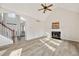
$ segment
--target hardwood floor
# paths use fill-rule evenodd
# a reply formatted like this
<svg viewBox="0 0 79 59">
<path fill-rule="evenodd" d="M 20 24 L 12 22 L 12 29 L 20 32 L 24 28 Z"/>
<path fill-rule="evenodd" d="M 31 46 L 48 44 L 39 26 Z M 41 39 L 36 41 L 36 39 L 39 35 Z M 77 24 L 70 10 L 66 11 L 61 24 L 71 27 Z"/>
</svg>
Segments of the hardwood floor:
<svg viewBox="0 0 79 59">
<path fill-rule="evenodd" d="M 54 39 L 50 38 L 51 39 L 47 38 L 42 38 L 40 39 L 36 39 L 27 41 L 23 40 L 25 41 L 20 41 L 14 44 L 15 45 L 10 45 L 9 47 L 2 50 L 0 50 L 0 55 L 3 56 L 78 56 L 79 54 L 79 43 L 77 42 L 66 41 Z"/>
</svg>

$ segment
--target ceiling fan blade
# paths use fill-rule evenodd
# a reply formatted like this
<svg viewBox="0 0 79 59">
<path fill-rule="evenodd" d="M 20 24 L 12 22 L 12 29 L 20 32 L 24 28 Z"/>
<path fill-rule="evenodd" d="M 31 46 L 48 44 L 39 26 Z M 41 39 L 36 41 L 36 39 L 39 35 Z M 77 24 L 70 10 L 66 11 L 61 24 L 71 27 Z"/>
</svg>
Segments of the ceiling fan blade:
<svg viewBox="0 0 79 59">
<path fill-rule="evenodd" d="M 45 5 L 46 7 L 46 2 Z"/>
<path fill-rule="evenodd" d="M 47 10 L 52 11 L 51 9 L 47 9 Z"/>
<path fill-rule="evenodd" d="M 42 7 L 45 7 L 43 6 L 45 5 L 41 4 Z"/>
<path fill-rule="evenodd" d="M 52 4 L 49 5 L 49 6 L 46 7 L 50 7 L 54 5 Z"/>
<path fill-rule="evenodd" d="M 44 9 L 43 13 L 45 13 L 46 9 Z"/>
</svg>

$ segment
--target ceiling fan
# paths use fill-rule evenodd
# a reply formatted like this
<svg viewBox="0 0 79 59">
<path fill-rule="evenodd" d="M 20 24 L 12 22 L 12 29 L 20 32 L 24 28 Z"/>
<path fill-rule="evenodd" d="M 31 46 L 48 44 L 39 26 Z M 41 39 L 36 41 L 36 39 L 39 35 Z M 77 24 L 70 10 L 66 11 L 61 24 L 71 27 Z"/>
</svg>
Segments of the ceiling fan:
<svg viewBox="0 0 79 59">
<path fill-rule="evenodd" d="M 48 9 L 54 5 L 52 4 L 51 4 L 47 6 L 46 3 L 45 4 L 41 4 L 41 6 L 44 8 L 38 9 L 40 12 L 42 9 L 44 14 L 47 10 L 49 11 L 53 11 L 50 9 Z"/>
</svg>

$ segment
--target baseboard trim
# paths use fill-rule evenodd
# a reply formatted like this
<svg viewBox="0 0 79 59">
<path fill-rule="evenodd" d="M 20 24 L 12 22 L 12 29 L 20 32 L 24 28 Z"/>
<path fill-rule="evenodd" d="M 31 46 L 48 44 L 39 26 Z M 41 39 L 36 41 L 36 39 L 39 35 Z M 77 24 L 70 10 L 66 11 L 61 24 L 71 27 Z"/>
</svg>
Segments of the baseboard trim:
<svg viewBox="0 0 79 59">
<path fill-rule="evenodd" d="M 41 36 L 39 37 L 38 37 L 30 39 L 28 40 L 33 40 L 45 38 L 48 36 Z"/>
</svg>

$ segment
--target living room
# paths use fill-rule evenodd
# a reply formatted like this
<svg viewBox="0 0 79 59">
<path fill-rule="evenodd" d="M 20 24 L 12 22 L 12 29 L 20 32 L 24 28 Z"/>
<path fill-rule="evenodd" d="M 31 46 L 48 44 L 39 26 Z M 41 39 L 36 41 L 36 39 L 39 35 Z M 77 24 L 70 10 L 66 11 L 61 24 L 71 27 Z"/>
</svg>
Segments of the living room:
<svg viewBox="0 0 79 59">
<path fill-rule="evenodd" d="M 21 44 L 26 43 L 27 42 L 28 43 L 28 41 L 31 41 L 29 42 L 29 47 L 28 48 L 32 45 L 31 43 L 33 41 L 33 45 L 35 43 L 35 46 L 29 49 L 30 52 L 30 54 L 28 54 L 29 52 L 27 50 L 23 50 L 24 53 L 22 55 L 43 55 L 41 53 L 39 54 L 39 53 L 38 54 L 35 54 L 36 53 L 32 54 L 30 49 L 34 48 L 34 47 L 37 47 L 38 49 L 39 45 L 41 45 L 43 43 L 45 46 L 49 47 L 47 48 L 48 50 L 45 51 L 49 51 L 49 49 L 51 50 L 55 50 L 55 48 L 51 48 L 51 46 L 49 44 L 50 44 L 50 42 L 54 42 L 54 44 L 58 45 L 59 46 L 64 44 L 58 44 L 58 43 L 55 43 L 54 41 L 51 40 L 55 40 L 59 42 L 63 42 L 63 41 L 69 41 L 69 42 L 73 42 L 74 41 L 74 42 L 79 42 L 79 36 L 78 35 L 79 35 L 79 31 L 78 30 L 79 30 L 78 24 L 79 25 L 78 21 L 79 22 L 78 18 L 79 19 L 79 12 L 78 9 L 79 9 L 79 4 L 78 3 L 75 3 L 73 4 L 73 3 L 20 3 L 18 4 L 18 3 L 10 3 L 8 4 L 8 3 L 2 3 L 0 4 L 0 12 L 3 13 L 7 12 L 8 13 L 8 12 L 11 13 L 10 16 L 13 16 L 11 15 L 13 13 L 14 15 L 18 15 L 22 17 L 21 19 L 23 19 L 25 24 L 23 29 L 25 30 L 25 36 L 24 36 L 25 38 L 21 39 L 20 43 L 17 43 L 17 40 L 15 40 L 15 45 L 12 46 L 10 46 L 10 49 L 8 50 L 9 51 L 2 55 L 9 55 L 12 52 L 12 50 L 10 51 L 10 49 L 12 49 L 11 47 L 17 47 L 18 45 L 20 45 L 17 49 L 22 48 L 21 46 Z M 75 52 L 74 53 L 72 53 L 74 50 L 71 51 L 68 55 L 78 55 L 78 54 L 75 54 Z M 26 49 L 27 47 L 26 46 L 28 46 L 28 44 L 24 44 L 23 49 Z M 53 54 L 51 54 L 51 53 L 49 54 L 49 52 L 47 52 L 47 55 L 53 55 Z M 49 42 L 46 43 L 46 41 L 43 41 L 43 40 L 48 40 Z M 13 42 L 10 42 L 8 44 L 14 44 Z M 44 49 L 43 48 L 41 48 L 41 51 L 42 49 L 45 50 L 46 47 L 44 47 Z M 58 52 L 56 52 L 56 55 L 59 55 L 59 53 Z M 66 54 L 64 54 L 63 52 L 60 55 L 66 55 Z M 15 20 L 15 19 L 11 19 L 11 22 L 14 22 L 12 20 Z M 69 49 L 69 47 L 70 45 L 68 46 L 68 44 L 66 47 L 68 46 L 68 48 L 67 49 Z M 62 49 L 60 47 L 58 51 Z M 17 28 L 13 27 L 15 31 L 15 29 Z M 13 48 L 15 51 L 16 49 Z M 32 50 L 36 52 L 35 50 Z M 24 52 L 24 51 L 27 51 L 27 52 Z M 13 25 L 14 23 L 12 23 Z M 19 29 L 17 31 L 19 31 Z M 63 51 L 65 51 L 64 49 Z M 44 51 L 42 51 L 43 53 Z M 12 53 L 11 55 L 13 55 Z M 44 55 L 46 55 L 45 53 Z M 18 22 L 19 20 L 17 21 Z M 42 39 L 45 38 L 45 39 Z M 41 39 L 41 40 L 38 40 Z M 42 43 L 39 43 L 42 42 Z M 41 8 L 43 8 L 41 9 Z M 18 20 L 16 19 L 16 20 Z M 11 28 L 11 29 L 13 29 Z M 58 34 L 58 33 L 60 33 Z M 21 42 L 21 41 L 23 41 Z M 39 41 L 41 41 L 39 42 Z M 48 48 L 50 48 L 48 49 Z M 67 51 L 67 52 L 69 52 Z M 49 6 L 49 7 L 48 7 Z M 16 21 L 15 21 L 16 22 Z M 10 26 L 9 26 L 10 27 Z M 18 41 L 19 42 L 19 41 Z M 3 43 L 3 42 L 2 42 Z M 52 45 L 52 44 L 51 44 Z M 25 47 L 24 47 L 25 46 Z M 26 47 L 26 48 L 25 48 Z M 73 48 L 74 49 L 74 48 Z M 22 50 L 22 49 L 21 49 Z M 50 51 L 51 52 L 51 51 Z M 21 54 L 21 53 L 20 53 Z M 57 54 L 58 53 L 58 54 Z M 55 54 L 54 55 L 55 55 Z"/>
</svg>

